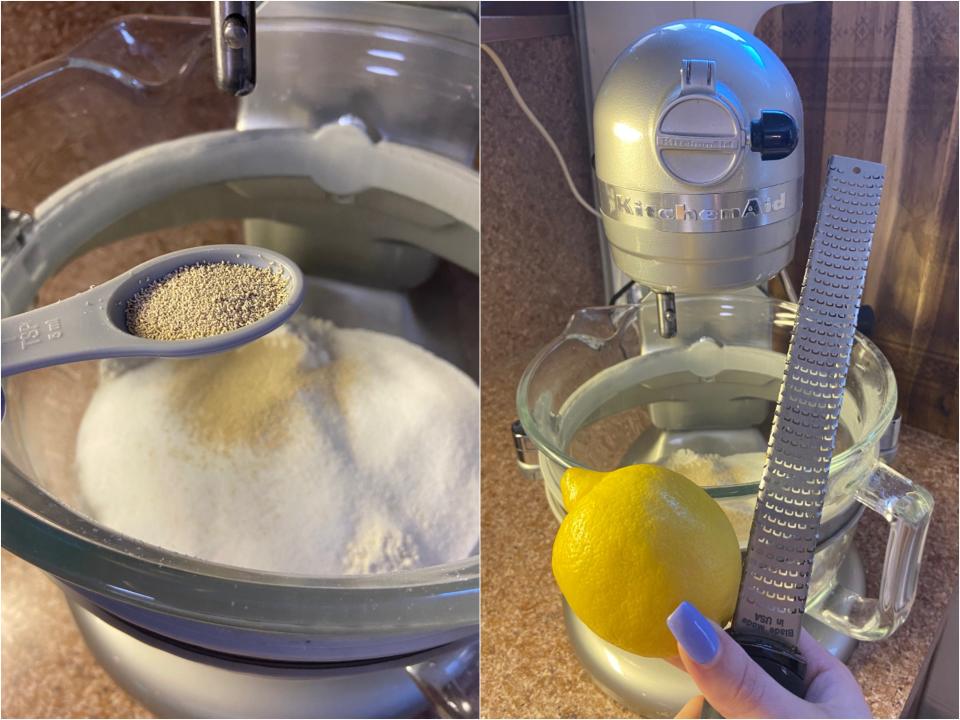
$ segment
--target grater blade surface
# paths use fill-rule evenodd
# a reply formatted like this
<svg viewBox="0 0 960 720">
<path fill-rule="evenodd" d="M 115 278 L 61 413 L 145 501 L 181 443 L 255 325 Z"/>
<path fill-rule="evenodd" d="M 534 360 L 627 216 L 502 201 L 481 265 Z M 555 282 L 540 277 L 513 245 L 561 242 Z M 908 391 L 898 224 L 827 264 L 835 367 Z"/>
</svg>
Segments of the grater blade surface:
<svg viewBox="0 0 960 720">
<path fill-rule="evenodd" d="M 831 156 L 798 307 L 753 520 L 732 631 L 736 636 L 768 641 L 796 653 L 823 506 L 862 291 L 884 180 L 884 165 L 838 156 Z"/>
</svg>

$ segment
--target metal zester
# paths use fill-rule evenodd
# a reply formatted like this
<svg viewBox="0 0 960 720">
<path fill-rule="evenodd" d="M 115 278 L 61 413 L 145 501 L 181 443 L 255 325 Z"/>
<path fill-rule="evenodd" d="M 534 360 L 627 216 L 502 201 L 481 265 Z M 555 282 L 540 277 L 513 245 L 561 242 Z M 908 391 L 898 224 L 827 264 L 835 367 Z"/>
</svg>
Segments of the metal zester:
<svg viewBox="0 0 960 720">
<path fill-rule="evenodd" d="M 801 293 L 758 495 L 731 634 L 757 663 L 796 695 L 804 695 L 805 663 L 798 650 L 801 626 L 837 430 L 857 318 L 884 180 L 884 165 L 838 156 L 831 156 Z"/>
</svg>

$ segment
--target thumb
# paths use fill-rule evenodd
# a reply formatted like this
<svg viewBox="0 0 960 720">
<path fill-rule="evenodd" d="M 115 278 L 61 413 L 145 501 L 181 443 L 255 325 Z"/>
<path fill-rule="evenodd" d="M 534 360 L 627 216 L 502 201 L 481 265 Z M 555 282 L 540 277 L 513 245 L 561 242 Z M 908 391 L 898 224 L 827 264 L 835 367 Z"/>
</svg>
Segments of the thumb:
<svg viewBox="0 0 960 720">
<path fill-rule="evenodd" d="M 667 625 L 677 640 L 681 660 L 687 672 L 713 708 L 726 718 L 748 717 L 755 718 L 771 718 L 810 717 L 814 707 L 782 687 L 748 656 L 742 648 L 713 622 L 704 617 L 692 604 L 683 601 L 667 620 Z"/>
<path fill-rule="evenodd" d="M 703 711 L 704 697 L 701 695 L 696 695 L 687 702 L 675 716 L 675 720 L 695 720 L 703 717 Z"/>
</svg>

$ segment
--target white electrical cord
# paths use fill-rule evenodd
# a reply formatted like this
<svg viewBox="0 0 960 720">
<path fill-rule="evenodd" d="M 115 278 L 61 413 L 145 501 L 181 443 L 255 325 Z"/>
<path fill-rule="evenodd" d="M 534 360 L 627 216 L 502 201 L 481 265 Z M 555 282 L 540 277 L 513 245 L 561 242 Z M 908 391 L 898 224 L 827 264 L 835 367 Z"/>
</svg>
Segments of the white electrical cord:
<svg viewBox="0 0 960 720">
<path fill-rule="evenodd" d="M 481 49 L 488 55 L 499 71 L 511 94 L 518 106 L 542 136 L 556 157 L 559 163 L 570 191 L 578 202 L 589 212 L 599 218 L 600 214 L 590 203 L 585 200 L 575 186 L 567 166 L 561 153 L 553 139 L 525 102 L 515 84 L 511 76 L 497 53 L 486 44 L 481 44 Z"/>
<path fill-rule="evenodd" d="M 599 218 L 600 214 L 593 206 L 584 199 L 575 186 L 563 157 L 554 140 L 523 99 L 510 74 L 499 56 L 489 45 L 481 44 L 481 49 L 488 55 L 499 71 L 507 87 L 518 106 L 542 136 L 556 157 L 566 180 L 567 185 L 577 201 L 589 212 Z M 797 302 L 797 294 L 787 272 L 784 268 L 779 274 L 789 301 Z M 620 290 L 617 295 L 624 291 L 626 287 Z"/>
</svg>

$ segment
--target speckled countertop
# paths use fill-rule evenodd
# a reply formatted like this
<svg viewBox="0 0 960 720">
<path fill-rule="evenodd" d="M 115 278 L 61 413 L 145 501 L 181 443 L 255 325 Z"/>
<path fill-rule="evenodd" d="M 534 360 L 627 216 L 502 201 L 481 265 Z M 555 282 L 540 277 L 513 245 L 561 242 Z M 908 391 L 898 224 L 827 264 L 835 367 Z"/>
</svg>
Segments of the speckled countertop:
<svg viewBox="0 0 960 720">
<path fill-rule="evenodd" d="M 2 649 L 3 661 L 2 684 L 2 717 L 7 718 L 91 717 L 106 718 L 152 718 L 151 714 L 118 687 L 90 653 L 78 631 L 62 594 L 43 572 L 4 550 L 2 556 Z"/>
<path fill-rule="evenodd" d="M 497 367 L 484 366 L 482 408 L 483 441 L 482 516 L 482 716 L 487 717 L 629 717 L 633 716 L 601 692 L 578 662 L 566 638 L 561 612 L 560 595 L 552 579 L 549 556 L 557 524 L 546 503 L 542 483 L 522 478 L 516 467 L 509 427 L 516 415 L 514 394 L 526 357 Z M 951 591 L 957 587 L 958 505 L 958 443 L 905 427 L 894 467 L 934 494 L 936 504 L 921 570 L 917 600 L 908 621 L 889 640 L 859 645 L 849 663 L 876 717 L 898 717 L 936 633 Z M 878 515 L 868 512 L 860 522 L 856 540 L 868 576 L 868 591 L 875 591 L 886 543 L 887 525 Z"/>
</svg>

